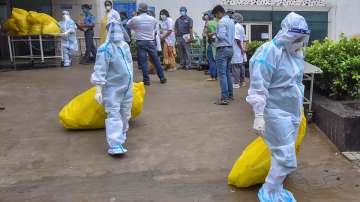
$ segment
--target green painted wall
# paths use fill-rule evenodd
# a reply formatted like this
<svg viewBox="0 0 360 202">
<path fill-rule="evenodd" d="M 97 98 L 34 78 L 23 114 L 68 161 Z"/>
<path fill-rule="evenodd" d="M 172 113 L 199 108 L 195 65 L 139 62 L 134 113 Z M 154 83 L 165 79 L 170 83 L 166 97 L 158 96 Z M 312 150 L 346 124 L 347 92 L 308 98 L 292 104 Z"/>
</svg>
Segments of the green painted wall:
<svg viewBox="0 0 360 202">
<path fill-rule="evenodd" d="M 305 17 L 308 23 L 309 27 L 311 31 L 311 41 L 316 40 L 322 40 L 328 36 L 328 12 L 301 11 L 297 13 Z M 273 36 L 275 36 L 280 29 L 282 19 L 291 11 L 243 11 L 239 11 L 244 17 L 244 22 L 272 22 Z"/>
</svg>

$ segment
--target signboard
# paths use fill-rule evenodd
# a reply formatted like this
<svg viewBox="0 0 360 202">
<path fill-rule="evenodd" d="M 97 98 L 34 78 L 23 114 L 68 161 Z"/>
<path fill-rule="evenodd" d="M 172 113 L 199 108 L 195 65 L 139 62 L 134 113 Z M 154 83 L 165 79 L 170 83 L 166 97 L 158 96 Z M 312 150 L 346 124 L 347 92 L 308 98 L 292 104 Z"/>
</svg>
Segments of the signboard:
<svg viewBox="0 0 360 202">
<path fill-rule="evenodd" d="M 120 12 L 126 12 L 127 16 L 130 17 L 131 17 L 133 12 L 137 10 L 137 8 L 136 3 L 128 3 L 114 2 L 113 8 L 117 11 Z"/>
</svg>

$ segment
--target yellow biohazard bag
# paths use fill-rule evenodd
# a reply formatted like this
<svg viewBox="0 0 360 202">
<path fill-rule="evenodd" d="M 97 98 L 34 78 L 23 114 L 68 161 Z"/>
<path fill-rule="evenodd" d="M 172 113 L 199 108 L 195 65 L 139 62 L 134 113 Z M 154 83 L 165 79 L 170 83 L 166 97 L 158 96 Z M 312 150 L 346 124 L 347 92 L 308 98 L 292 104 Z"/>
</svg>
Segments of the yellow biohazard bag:
<svg viewBox="0 0 360 202">
<path fill-rule="evenodd" d="M 12 14 L 16 13 L 22 15 L 28 15 L 28 11 L 24 10 L 25 9 L 15 8 L 15 6 L 12 10 Z"/>
<path fill-rule="evenodd" d="M 58 21 L 56 20 L 52 17 L 44 13 L 40 13 L 39 19 L 41 20 L 39 20 L 43 25 L 47 24 L 52 23 L 58 24 Z"/>
<path fill-rule="evenodd" d="M 42 27 L 42 34 L 56 34 L 61 33 L 61 29 L 58 22 L 52 17 L 44 13 L 39 13 L 38 15 L 34 14 L 38 18 L 40 23 L 41 23 Z"/>
<path fill-rule="evenodd" d="M 269 149 L 262 138 L 258 136 L 258 138 L 248 145 L 234 165 L 231 171 L 228 176 L 228 184 L 233 185 L 239 188 L 244 188 L 252 186 L 258 184 L 264 183 L 266 177 L 270 169 L 271 161 L 271 154 Z M 296 154 L 298 155 L 302 141 L 305 136 L 306 132 L 306 119 L 303 114 L 298 133 L 296 144 Z"/>
<path fill-rule="evenodd" d="M 11 35 L 17 33 L 19 30 L 18 26 L 17 28 L 16 20 L 13 18 L 9 18 L 9 19 L 5 21 L 4 26 L 4 27 Z"/>
<path fill-rule="evenodd" d="M 28 32 L 30 28 L 30 24 L 29 26 L 27 19 L 29 13 L 23 9 L 13 8 L 11 18 L 15 19 L 17 26 L 19 29 L 19 35 L 26 35 Z"/>
<path fill-rule="evenodd" d="M 49 22 L 51 23 L 43 24 L 42 27 L 42 34 L 56 34 L 61 33 L 61 30 L 58 24 L 53 22 Z"/>
<path fill-rule="evenodd" d="M 44 13 L 39 13 L 32 11 L 28 11 L 21 9 L 17 8 L 13 8 L 11 17 L 5 22 L 4 26 L 7 31 L 12 35 L 26 35 L 31 34 L 29 35 L 50 34 L 57 34 L 61 32 L 60 26 L 56 20 L 52 17 Z"/>
<path fill-rule="evenodd" d="M 33 11 L 29 11 L 29 16 L 28 14 L 27 19 L 28 23 L 33 25 L 36 24 L 41 24 L 40 18 L 41 14 Z"/>
<path fill-rule="evenodd" d="M 59 121 L 65 128 L 70 129 L 78 130 L 85 129 L 100 129 L 105 127 L 105 122 L 106 114 L 103 106 L 99 104 L 95 101 L 94 97 L 96 93 L 96 88 L 94 87 L 76 97 L 63 107 L 59 114 Z M 142 112 L 145 94 L 145 88 L 143 82 L 139 83 L 134 83 L 133 88 L 133 94 L 132 115 L 132 119 L 134 119 Z"/>
<path fill-rule="evenodd" d="M 41 24 L 33 24 L 30 29 L 29 31 L 29 35 L 38 35 L 42 34 L 42 28 Z"/>
<path fill-rule="evenodd" d="M 105 15 L 102 19 L 101 23 L 100 38 L 100 44 L 103 44 L 105 42 L 107 35 L 106 27 L 107 21 L 107 15 Z"/>
</svg>

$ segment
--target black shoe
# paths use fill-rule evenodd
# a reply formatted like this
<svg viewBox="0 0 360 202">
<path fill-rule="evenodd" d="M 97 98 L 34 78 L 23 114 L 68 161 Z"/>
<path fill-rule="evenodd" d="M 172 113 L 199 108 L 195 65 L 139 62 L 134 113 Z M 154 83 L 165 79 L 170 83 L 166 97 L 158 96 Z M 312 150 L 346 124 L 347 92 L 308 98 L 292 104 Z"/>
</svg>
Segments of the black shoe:
<svg viewBox="0 0 360 202">
<path fill-rule="evenodd" d="M 151 85 L 150 82 L 143 82 L 145 86 L 150 86 Z"/>
<path fill-rule="evenodd" d="M 222 99 L 218 99 L 214 104 L 219 105 L 228 105 L 229 103 L 229 101 L 227 100 Z"/>
<path fill-rule="evenodd" d="M 165 78 L 159 81 L 161 82 L 159 83 L 163 84 L 167 83 L 167 79 Z"/>
<path fill-rule="evenodd" d="M 235 100 L 233 96 L 230 97 L 226 99 L 229 101 L 234 101 Z"/>
</svg>

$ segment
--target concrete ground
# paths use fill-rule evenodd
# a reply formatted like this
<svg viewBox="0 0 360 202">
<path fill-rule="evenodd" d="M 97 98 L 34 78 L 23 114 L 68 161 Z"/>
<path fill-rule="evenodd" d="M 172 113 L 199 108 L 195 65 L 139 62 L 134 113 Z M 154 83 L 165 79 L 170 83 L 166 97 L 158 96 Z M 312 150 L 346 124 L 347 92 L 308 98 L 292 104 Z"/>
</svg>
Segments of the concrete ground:
<svg viewBox="0 0 360 202">
<path fill-rule="evenodd" d="M 156 77 L 153 77 L 153 85 L 147 89 L 144 111 L 136 121 L 132 122 L 127 144 L 129 152 L 124 158 L 111 158 L 106 153 L 104 130 L 74 132 L 65 130 L 58 122 L 57 113 L 71 98 L 90 87 L 89 80 L 92 68 L 85 66 L 77 66 L 71 69 L 52 68 L 48 69 L 5 72 L 0 73 L 0 102 L 6 109 L 0 111 L 0 202 L 38 201 L 51 202 L 55 201 L 144 202 L 250 202 L 257 201 L 257 186 L 247 189 L 237 189 L 227 185 L 227 176 L 233 164 L 248 143 L 254 139 L 251 128 L 253 117 L 251 110 L 244 100 L 247 89 L 236 90 L 236 99 L 230 106 L 217 106 L 213 104 L 218 94 L 218 84 L 205 82 L 206 76 L 200 71 L 179 71 L 168 74 L 169 84 L 161 85 Z M 360 201 L 360 171 L 338 153 L 336 149 L 314 125 L 310 125 L 300 153 L 299 169 L 287 179 L 286 184 L 300 202 L 343 202 Z"/>
</svg>

